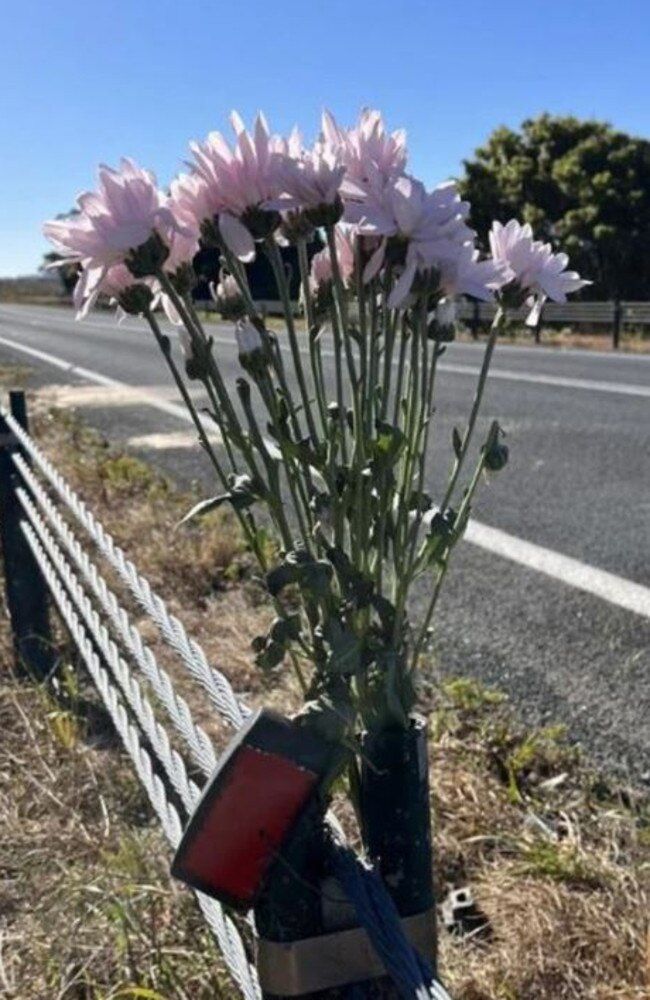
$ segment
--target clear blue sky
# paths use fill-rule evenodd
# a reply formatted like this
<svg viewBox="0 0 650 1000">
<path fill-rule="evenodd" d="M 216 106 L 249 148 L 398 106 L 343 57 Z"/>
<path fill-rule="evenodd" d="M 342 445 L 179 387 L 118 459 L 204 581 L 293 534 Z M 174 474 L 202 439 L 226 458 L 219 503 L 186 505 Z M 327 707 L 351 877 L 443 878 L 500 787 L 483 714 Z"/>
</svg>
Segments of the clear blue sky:
<svg viewBox="0 0 650 1000">
<path fill-rule="evenodd" d="M 226 113 L 235 106 L 247 119 L 261 106 L 275 131 L 286 131 L 297 121 L 308 136 L 314 134 L 323 104 L 348 124 L 362 105 L 382 108 L 391 127 L 407 127 L 412 171 L 430 183 L 458 173 L 462 161 L 499 123 L 514 125 L 542 111 L 600 117 L 636 134 L 650 133 L 650 3 L 646 0 L 443 0 L 311 0 L 175 0 L 71 0 L 62 4 L 43 0 L 13 0 L 4 12 L 0 48 L 0 276 L 35 272 L 46 244 L 40 234 L 41 221 L 69 208 L 78 192 L 92 186 L 98 162 L 114 163 L 125 153 L 155 170 L 163 184 L 171 180 L 187 154 L 187 141 L 226 126 Z"/>
</svg>

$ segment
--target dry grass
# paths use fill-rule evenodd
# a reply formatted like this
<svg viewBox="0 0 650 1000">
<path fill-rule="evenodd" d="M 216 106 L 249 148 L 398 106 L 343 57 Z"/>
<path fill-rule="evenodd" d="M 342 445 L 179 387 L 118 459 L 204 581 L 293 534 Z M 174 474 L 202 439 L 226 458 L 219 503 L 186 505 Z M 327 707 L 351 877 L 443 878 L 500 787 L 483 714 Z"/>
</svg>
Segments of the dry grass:
<svg viewBox="0 0 650 1000">
<path fill-rule="evenodd" d="M 517 729 L 503 700 L 467 681 L 436 682 L 428 693 L 432 720 L 431 756 L 439 893 L 467 884 L 490 921 L 490 934 L 464 939 L 441 933 L 441 969 L 453 995 L 459 1000 L 636 1000 L 650 996 L 647 943 L 650 890 L 650 813 L 645 800 L 592 774 L 556 728 L 531 733 Z M 226 989 L 213 948 L 188 895 L 168 881 L 168 856 L 131 771 L 96 712 L 80 723 L 79 705 L 89 694 L 77 691 L 74 671 L 62 675 L 66 703 L 7 678 L 0 692 L 0 929 L 0 995 L 10 1000 L 138 997 L 171 1000 L 220 996 Z M 98 437 L 69 417 L 41 414 L 34 428 L 49 453 L 239 691 L 255 702 L 273 703 L 287 710 L 298 703 L 295 685 L 285 673 L 261 678 L 252 665 L 249 640 L 264 628 L 269 615 L 231 522 L 221 515 L 203 528 L 174 533 L 173 527 L 192 499 L 178 494 L 153 470 L 104 446 Z M 202 699 L 179 674 L 179 684 L 192 700 L 197 715 L 220 743 L 224 736 Z M 9 656 L 4 622 L 0 655 L 5 663 Z"/>
<path fill-rule="evenodd" d="M 205 927 L 188 894 L 169 880 L 167 847 L 151 818 L 146 799 L 129 765 L 114 742 L 97 706 L 91 720 L 81 721 L 78 708 L 67 710 L 43 691 L 5 678 L 0 688 L 0 915 L 0 995 L 7 1000 L 108 1000 L 119 997 L 204 999 L 233 995 Z"/>
<path fill-rule="evenodd" d="M 541 347 L 581 349 L 587 351 L 613 353 L 611 332 L 582 332 L 568 328 L 549 327 L 541 330 Z M 646 333 L 622 331 L 618 353 L 650 354 L 650 336 Z M 522 326 L 513 328 L 507 340 L 515 345 L 530 346 L 534 344 L 534 339 L 531 331 Z M 474 340 L 467 329 L 459 332 L 459 339 L 466 342 Z"/>
</svg>

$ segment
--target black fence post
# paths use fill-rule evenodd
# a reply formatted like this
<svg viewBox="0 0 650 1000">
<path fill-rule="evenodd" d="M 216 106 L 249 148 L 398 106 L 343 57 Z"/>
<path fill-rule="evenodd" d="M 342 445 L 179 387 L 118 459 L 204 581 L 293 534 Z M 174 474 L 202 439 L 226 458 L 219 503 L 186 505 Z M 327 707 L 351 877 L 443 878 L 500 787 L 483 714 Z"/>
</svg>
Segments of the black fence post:
<svg viewBox="0 0 650 1000">
<path fill-rule="evenodd" d="M 17 493 L 21 478 L 12 461 L 12 454 L 21 449 L 4 416 L 0 415 L 0 532 L 5 580 L 5 595 L 11 623 L 17 672 L 39 679 L 45 679 L 52 670 L 54 658 L 50 635 L 48 610 L 47 587 L 20 525 L 23 513 Z M 23 429 L 28 430 L 25 396 L 22 391 L 11 391 L 10 396 L 10 412 Z"/>
<path fill-rule="evenodd" d="M 613 349 L 618 349 L 620 345 L 620 339 L 622 323 L 622 302 L 617 298 L 614 302 L 612 334 L 612 343 Z"/>
</svg>

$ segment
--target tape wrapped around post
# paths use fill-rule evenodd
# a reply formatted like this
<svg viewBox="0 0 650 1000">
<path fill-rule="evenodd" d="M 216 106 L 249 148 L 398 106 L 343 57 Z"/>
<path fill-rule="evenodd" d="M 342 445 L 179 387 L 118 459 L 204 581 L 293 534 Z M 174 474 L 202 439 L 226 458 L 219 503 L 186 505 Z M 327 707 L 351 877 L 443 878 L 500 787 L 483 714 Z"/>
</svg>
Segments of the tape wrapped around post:
<svg viewBox="0 0 650 1000">
<path fill-rule="evenodd" d="M 292 942 L 282 942 L 259 939 L 257 943 L 256 963 L 261 986 L 265 995 L 295 997 L 314 993 L 385 976 L 386 970 L 373 948 L 365 929 L 357 927 Z M 435 926 L 435 911 L 431 910 L 403 919 L 402 926 L 408 939 L 421 954 L 432 960 L 434 956 Z"/>
</svg>

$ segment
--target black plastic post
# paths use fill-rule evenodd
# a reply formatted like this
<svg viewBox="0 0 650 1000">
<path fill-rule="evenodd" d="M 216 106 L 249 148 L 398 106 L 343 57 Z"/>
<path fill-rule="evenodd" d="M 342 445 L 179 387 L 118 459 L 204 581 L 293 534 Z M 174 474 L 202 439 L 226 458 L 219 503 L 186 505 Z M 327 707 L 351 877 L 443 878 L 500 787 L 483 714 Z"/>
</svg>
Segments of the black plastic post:
<svg viewBox="0 0 650 1000">
<path fill-rule="evenodd" d="M 622 323 L 622 302 L 617 298 L 614 302 L 612 334 L 612 343 L 613 349 L 618 349 L 620 345 L 620 338 Z"/>
<path fill-rule="evenodd" d="M 23 513 L 16 491 L 21 481 L 12 459 L 12 454 L 21 450 L 4 417 L 0 414 L 0 539 L 2 547 L 5 581 L 5 594 L 11 622 L 16 666 L 17 671 L 40 680 L 50 675 L 54 662 L 54 658 L 50 635 L 48 611 L 47 587 L 20 525 Z M 28 430 L 25 396 L 22 391 L 11 391 L 10 396 L 10 408 L 12 416 L 24 429 Z"/>
<path fill-rule="evenodd" d="M 435 902 L 432 865 L 432 846 L 426 722 L 414 717 L 408 730 L 396 727 L 366 734 L 363 739 L 363 757 L 361 777 L 361 797 L 362 831 L 366 848 L 381 874 L 401 916 L 405 917 L 433 911 Z M 435 918 L 432 912 L 432 928 L 431 957 L 435 957 Z"/>
<path fill-rule="evenodd" d="M 319 936 L 335 929 L 328 920 L 323 895 L 323 884 L 327 874 L 327 846 L 324 815 L 320 808 L 314 807 L 304 815 L 293 833 L 290 845 L 277 860 L 272 874 L 255 908 L 255 925 L 259 937 L 273 942 L 288 943 Z M 330 989 L 312 993 L 300 994 L 302 1000 L 334 1000 L 342 995 L 340 989 Z M 262 982 L 263 1000 L 291 1000 L 290 995 L 270 993 Z"/>
</svg>

